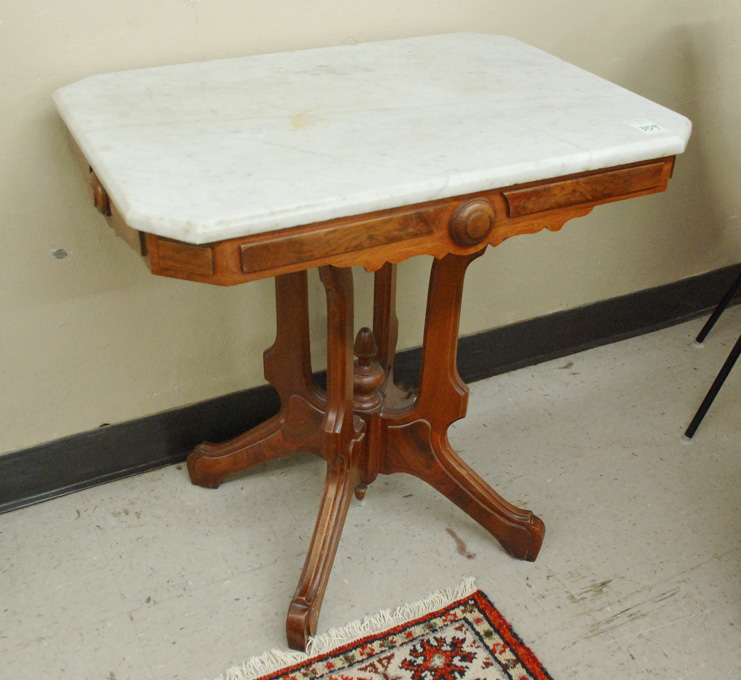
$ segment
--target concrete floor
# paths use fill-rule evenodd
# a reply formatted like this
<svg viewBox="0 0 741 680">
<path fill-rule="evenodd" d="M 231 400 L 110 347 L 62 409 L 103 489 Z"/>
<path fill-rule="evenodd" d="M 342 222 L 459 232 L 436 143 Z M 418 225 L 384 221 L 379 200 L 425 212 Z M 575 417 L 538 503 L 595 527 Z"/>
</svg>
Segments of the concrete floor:
<svg viewBox="0 0 741 680">
<path fill-rule="evenodd" d="M 690 447 L 680 441 L 683 430 L 741 329 L 741 307 L 726 313 L 701 350 L 691 346 L 701 320 L 472 384 L 468 419 L 454 426 L 450 441 L 488 482 L 513 503 L 533 509 L 548 526 L 544 546 L 535 564 L 512 560 L 477 524 L 418 480 L 402 475 L 380 478 L 351 509 L 319 622 L 319 632 L 376 611 L 418 599 L 472 575 L 556 679 L 741 678 L 741 425 L 741 369 L 732 374 Z M 301 569 L 323 483 L 323 461 L 304 455 L 267 465 L 231 480 L 215 491 L 192 487 L 182 466 L 175 466 L 0 516 L 0 677 L 15 680 L 165 680 L 202 680 L 267 649 L 284 646 L 284 615 Z"/>
</svg>

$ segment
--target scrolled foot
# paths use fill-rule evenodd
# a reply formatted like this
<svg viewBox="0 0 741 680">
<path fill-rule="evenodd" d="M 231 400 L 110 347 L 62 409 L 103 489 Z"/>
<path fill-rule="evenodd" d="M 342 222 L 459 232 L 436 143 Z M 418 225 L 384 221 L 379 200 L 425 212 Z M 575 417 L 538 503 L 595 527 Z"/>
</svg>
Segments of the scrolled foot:
<svg viewBox="0 0 741 680">
<path fill-rule="evenodd" d="M 504 532 L 497 537 L 500 543 L 506 552 L 514 558 L 529 561 L 535 561 L 538 555 L 544 539 L 545 533 L 545 525 L 541 519 L 535 515 L 531 516 L 530 524 L 522 524 L 515 526 L 511 532 Z M 506 533 L 511 535 L 502 535 Z"/>
<path fill-rule="evenodd" d="M 187 467 L 190 479 L 193 485 L 214 489 L 218 488 L 227 475 L 227 471 L 219 470 L 218 462 L 215 466 L 213 461 L 217 459 L 214 455 L 218 448 L 210 442 L 204 442 L 196 447 L 187 458 Z"/>
<path fill-rule="evenodd" d="M 289 608 L 286 623 L 286 630 L 288 646 L 292 649 L 305 652 L 309 637 L 315 635 L 318 617 L 318 609 L 312 606 L 306 599 L 299 597 L 295 597 L 291 602 Z"/>
</svg>

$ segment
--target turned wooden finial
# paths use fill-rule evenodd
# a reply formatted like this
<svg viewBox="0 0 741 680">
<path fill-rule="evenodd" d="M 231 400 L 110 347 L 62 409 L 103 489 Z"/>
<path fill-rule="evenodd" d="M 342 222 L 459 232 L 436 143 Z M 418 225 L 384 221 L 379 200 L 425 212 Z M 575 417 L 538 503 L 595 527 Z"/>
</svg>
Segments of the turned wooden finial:
<svg viewBox="0 0 741 680">
<path fill-rule="evenodd" d="M 354 368 L 354 377 L 353 381 L 355 408 L 372 410 L 381 404 L 382 397 L 378 390 L 385 377 L 385 371 L 376 360 L 378 349 L 373 333 L 370 328 L 364 327 L 358 331 L 354 346 L 354 353 L 357 358 Z"/>
</svg>

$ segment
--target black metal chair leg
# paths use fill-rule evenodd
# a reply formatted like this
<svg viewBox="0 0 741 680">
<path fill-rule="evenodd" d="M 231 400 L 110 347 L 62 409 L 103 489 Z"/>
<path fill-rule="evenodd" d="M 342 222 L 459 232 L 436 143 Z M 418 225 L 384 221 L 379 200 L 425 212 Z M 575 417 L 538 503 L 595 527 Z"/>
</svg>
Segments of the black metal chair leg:
<svg viewBox="0 0 741 680">
<path fill-rule="evenodd" d="M 741 337 L 739 337 L 732 350 L 714 381 L 710 389 L 686 431 L 685 435 L 688 439 L 692 438 L 718 393 L 741 353 Z"/>
<path fill-rule="evenodd" d="M 696 338 L 696 343 L 702 343 L 725 309 L 735 294 L 741 286 L 741 273 L 737 278 L 725 294 Z"/>
</svg>

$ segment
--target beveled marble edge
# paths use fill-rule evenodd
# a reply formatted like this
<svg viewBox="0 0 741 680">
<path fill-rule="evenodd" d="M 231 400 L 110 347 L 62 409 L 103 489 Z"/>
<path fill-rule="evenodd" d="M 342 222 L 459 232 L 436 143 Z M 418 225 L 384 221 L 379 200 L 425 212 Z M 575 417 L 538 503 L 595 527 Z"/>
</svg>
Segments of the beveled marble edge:
<svg viewBox="0 0 741 680">
<path fill-rule="evenodd" d="M 198 244 L 619 165 L 680 154 L 689 139 L 691 124 L 685 117 L 509 37 L 455 34 L 182 65 L 94 76 L 57 91 L 54 96 L 60 113 L 126 222 L 135 229 Z M 649 135 L 624 122 L 642 118 L 658 124 L 665 131 Z"/>
</svg>

